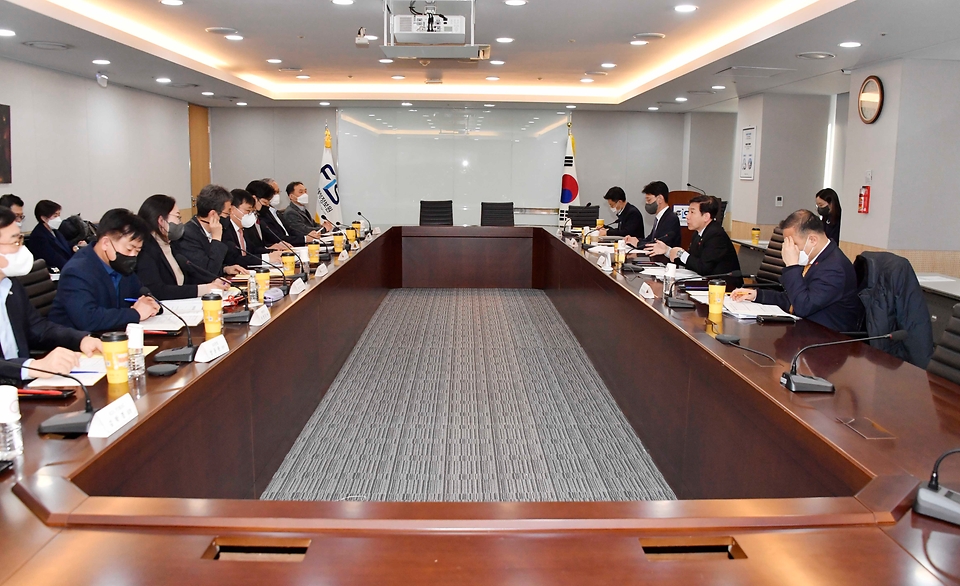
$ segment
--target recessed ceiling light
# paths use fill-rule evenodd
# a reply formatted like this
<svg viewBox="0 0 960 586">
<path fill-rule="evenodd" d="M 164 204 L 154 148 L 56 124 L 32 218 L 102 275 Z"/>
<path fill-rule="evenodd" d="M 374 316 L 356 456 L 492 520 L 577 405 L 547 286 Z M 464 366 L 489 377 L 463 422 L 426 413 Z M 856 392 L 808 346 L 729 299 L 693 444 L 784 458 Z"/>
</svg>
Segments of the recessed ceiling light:
<svg viewBox="0 0 960 586">
<path fill-rule="evenodd" d="M 295 78 L 303 80 L 308 79 L 311 77 L 308 75 L 297 75 Z"/>
<path fill-rule="evenodd" d="M 403 102 L 402 101 L 401 106 L 408 107 L 413 105 L 412 103 L 408 102 Z"/>
<path fill-rule="evenodd" d="M 332 3 L 336 5 L 352 5 L 354 2 L 354 0 L 332 0 Z"/>
<path fill-rule="evenodd" d="M 490 61 L 491 66 L 492 65 L 500 66 L 505 64 L 505 62 L 501 60 L 494 60 Z"/>
<path fill-rule="evenodd" d="M 381 121 L 383 119 L 379 118 L 374 119 L 377 121 Z"/>
<path fill-rule="evenodd" d="M 580 80 L 583 83 L 591 83 L 595 81 L 594 79 L 585 77 Z"/>
<path fill-rule="evenodd" d="M 329 106 L 330 104 L 330 102 L 324 102 L 326 101 L 319 103 L 320 106 Z"/>
<path fill-rule="evenodd" d="M 566 108 L 569 109 L 576 109 L 577 106 L 575 105 L 567 105 Z"/>
<path fill-rule="evenodd" d="M 600 65 L 602 66 L 600 67 L 608 69 L 615 68 L 616 66 L 616 64 L 612 63 L 604 63 Z"/>
<path fill-rule="evenodd" d="M 838 45 L 839 47 L 844 48 L 856 48 L 861 46 L 861 43 L 853 41 L 846 41 L 848 42 L 843 42 Z"/>
<path fill-rule="evenodd" d="M 528 125 L 530 125 L 534 124 L 534 121 L 528 121 Z"/>
<path fill-rule="evenodd" d="M 634 46 L 642 46 L 648 44 L 648 41 L 640 40 L 633 40 L 629 43 Z"/>
<path fill-rule="evenodd" d="M 712 86 L 713 91 L 714 90 L 722 90 L 726 89 L 726 86 L 722 85 L 716 85 Z"/>
<path fill-rule="evenodd" d="M 215 95 L 214 92 L 206 91 L 202 92 L 201 91 L 201 95 L 206 96 L 213 96 Z"/>
<path fill-rule="evenodd" d="M 405 76 L 401 75 L 395 75 L 390 77 L 393 79 L 396 80 L 401 80 L 405 79 Z"/>
<path fill-rule="evenodd" d="M 100 65 L 110 65 L 111 61 L 104 59 L 96 59 L 92 61 L 93 64 Z"/>
<path fill-rule="evenodd" d="M 485 79 L 488 81 L 499 81 L 500 79 L 499 77 L 495 76 L 487 76 Z"/>
<path fill-rule="evenodd" d="M 409 112 L 417 112 L 417 109 L 410 109 Z"/>
<path fill-rule="evenodd" d="M 237 102 L 236 106 L 247 106 L 247 103 L 245 102 Z"/>
<path fill-rule="evenodd" d="M 367 116 L 371 117 L 375 117 L 375 114 L 370 114 Z"/>
<path fill-rule="evenodd" d="M 539 117 L 533 117 L 533 120 L 539 120 Z"/>
<path fill-rule="evenodd" d="M 488 108 L 496 107 L 495 106 L 495 104 L 484 104 L 483 107 Z"/>
<path fill-rule="evenodd" d="M 564 112 L 557 112 L 557 115 L 565 115 L 568 113 Z"/>
<path fill-rule="evenodd" d="M 56 51 L 63 51 L 72 49 L 74 47 L 68 44 L 49 41 L 24 41 L 22 44 L 31 48 L 43 50 Z M 11 34 L 6 36 L 12 36 Z"/>
<path fill-rule="evenodd" d="M 515 40 L 513 38 L 505 37 L 500 37 L 496 39 L 496 42 L 501 43 L 511 43 Z"/>
<path fill-rule="evenodd" d="M 504 0 L 504 3 L 508 6 L 516 7 L 517 6 L 522 6 L 526 4 L 528 0 Z"/>
<path fill-rule="evenodd" d="M 183 0 L 160 0 L 160 3 L 164 5 L 171 6 L 180 6 L 184 4 Z"/>
<path fill-rule="evenodd" d="M 388 64 L 393 63 L 393 59 L 385 58 L 381 59 L 378 61 L 383 64 Z"/>
<path fill-rule="evenodd" d="M 682 4 L 675 6 L 675 11 L 681 13 L 690 13 L 695 11 L 699 8 L 696 5 Z"/>
<path fill-rule="evenodd" d="M 269 58 L 271 59 L 267 59 L 266 61 L 271 64 L 278 64 L 282 63 L 282 60 L 277 58 Z"/>
<path fill-rule="evenodd" d="M 12 37 L 16 35 L 17 34 L 13 31 L 8 29 L 0 29 L 0 37 Z"/>
<path fill-rule="evenodd" d="M 815 60 L 822 60 L 826 59 L 835 58 L 835 55 L 831 53 L 823 51 L 813 51 L 801 53 L 795 56 L 802 59 Z"/>
<path fill-rule="evenodd" d="M 236 29 L 228 27 L 222 27 L 219 26 L 215 27 L 209 27 L 205 29 L 205 32 L 221 35 L 236 34 L 239 32 Z"/>
<path fill-rule="evenodd" d="M 659 109 L 659 107 L 655 106 L 650 106 L 652 107 L 648 107 L 647 110 L 652 111 L 658 111 Z"/>
<path fill-rule="evenodd" d="M 156 78 L 156 82 L 158 83 L 165 84 L 171 83 L 171 78 L 161 77 L 160 78 Z"/>
<path fill-rule="evenodd" d="M 676 97 L 675 100 L 677 102 L 686 102 L 688 99 L 685 97 Z"/>
<path fill-rule="evenodd" d="M 235 41 L 239 41 L 243 40 L 243 36 L 239 34 L 229 34 L 224 37 L 226 40 Z"/>
</svg>

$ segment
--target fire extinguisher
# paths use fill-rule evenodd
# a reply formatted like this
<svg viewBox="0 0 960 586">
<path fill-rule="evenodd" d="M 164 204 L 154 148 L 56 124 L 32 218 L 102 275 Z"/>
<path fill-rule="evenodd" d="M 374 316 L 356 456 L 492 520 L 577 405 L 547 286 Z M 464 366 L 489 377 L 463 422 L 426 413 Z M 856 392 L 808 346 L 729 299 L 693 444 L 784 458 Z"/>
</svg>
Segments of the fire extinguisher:
<svg viewBox="0 0 960 586">
<path fill-rule="evenodd" d="M 858 208 L 858 213 L 862 213 L 864 214 L 869 213 L 870 199 L 870 192 L 871 188 L 868 184 L 868 186 L 862 186 L 859 193 Z"/>
</svg>

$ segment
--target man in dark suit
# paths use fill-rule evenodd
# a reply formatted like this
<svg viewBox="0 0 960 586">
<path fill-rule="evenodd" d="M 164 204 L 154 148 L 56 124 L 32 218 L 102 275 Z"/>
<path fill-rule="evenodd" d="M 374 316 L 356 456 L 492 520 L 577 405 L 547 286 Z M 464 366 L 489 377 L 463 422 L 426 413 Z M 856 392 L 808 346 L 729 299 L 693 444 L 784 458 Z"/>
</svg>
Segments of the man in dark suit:
<svg viewBox="0 0 960 586">
<path fill-rule="evenodd" d="M 221 276 L 222 275 L 233 276 L 244 270 L 240 265 L 224 263 L 229 250 L 228 246 L 222 242 L 223 228 L 220 219 L 229 217 L 232 206 L 232 196 L 226 189 L 218 185 L 209 184 L 202 189 L 196 200 L 197 215 L 185 224 L 183 236 L 171 244 L 174 253 L 182 256 L 190 262 L 183 270 L 203 283 L 209 275 Z"/>
<path fill-rule="evenodd" d="M 275 181 L 264 179 L 265 180 L 251 181 L 245 189 L 256 198 L 260 206 L 257 211 L 259 228 L 263 243 L 266 247 L 276 250 L 287 250 L 280 242 L 282 241 L 292 246 L 302 246 L 306 244 L 306 236 L 290 233 L 283 224 L 278 211 L 281 197 Z"/>
<path fill-rule="evenodd" d="M 97 351 L 102 351 L 101 341 L 84 332 L 58 325 L 46 319 L 33 307 L 23 286 L 14 278 L 28 274 L 32 268 L 33 256 L 23 245 L 23 240 L 15 214 L 8 208 L 0 206 L 0 297 L 4 302 L 0 307 L 0 357 L 17 365 L 0 363 L 0 378 L 17 384 L 21 381 L 33 378 L 46 378 L 53 375 L 30 370 L 31 366 L 55 372 L 66 373 L 79 364 L 78 349 L 88 356 Z M 44 358 L 30 359 L 30 349 L 37 350 L 51 350 Z"/>
<path fill-rule="evenodd" d="M 811 211 L 802 209 L 793 213 L 779 224 L 784 236 L 782 256 L 785 265 L 780 278 L 784 291 L 745 289 L 737 289 L 731 294 L 734 300 L 756 301 L 763 304 L 774 304 L 800 317 L 810 320 L 837 331 L 857 331 L 864 309 L 857 292 L 857 279 L 853 265 L 842 251 L 826 235 L 823 221 Z"/>
<path fill-rule="evenodd" d="M 61 270 L 73 255 L 75 251 L 68 241 L 59 231 L 61 221 L 61 205 L 49 200 L 40 200 L 35 207 L 35 214 L 38 224 L 32 232 L 27 245 L 34 257 L 44 259 L 49 269 Z"/>
<path fill-rule="evenodd" d="M 703 276 L 739 271 L 740 267 L 736 251 L 728 235 L 719 223 L 713 220 L 719 212 L 720 202 L 717 197 L 701 195 L 691 198 L 687 218 L 687 228 L 698 232 L 693 236 L 689 251 L 685 251 L 679 246 L 671 247 L 659 240 L 647 245 L 645 249 L 650 255 L 665 255 L 671 261 L 681 265 Z M 735 277 L 727 281 L 736 284 L 742 283 L 742 279 Z"/>
<path fill-rule="evenodd" d="M 300 182 L 295 181 L 288 184 L 286 191 L 291 204 L 279 213 L 288 232 L 301 236 L 319 238 L 320 234 L 332 230 L 333 226 L 329 221 L 325 221 L 321 224 L 317 223 L 310 215 L 306 207 L 309 200 L 309 195 L 304 185 Z"/>
<path fill-rule="evenodd" d="M 116 330 L 124 330 L 129 323 L 137 323 L 158 313 L 159 305 L 150 297 L 140 295 L 141 283 L 135 272 L 137 258 L 144 239 L 149 236 L 149 228 L 143 220 L 128 210 L 119 208 L 107 211 L 99 223 L 96 242 L 85 247 L 75 254 L 62 271 L 49 319 L 61 325 L 92 332 Z M 137 299 L 132 304 L 126 299 Z"/>
<path fill-rule="evenodd" d="M 273 252 L 260 243 L 254 244 L 256 234 L 255 230 L 257 218 L 255 211 L 256 200 L 248 191 L 240 189 L 231 190 L 232 204 L 229 218 L 221 218 L 220 222 L 223 227 L 222 242 L 229 248 L 224 263 L 233 264 L 247 268 L 262 265 L 261 254 Z M 279 261 L 279 252 L 276 259 L 271 262 Z"/>
<path fill-rule="evenodd" d="M 638 208 L 627 201 L 624 190 L 617 186 L 610 188 L 604 196 L 611 210 L 617 217 L 614 223 L 618 226 L 599 230 L 600 236 L 630 236 L 639 237 L 643 235 L 643 222 L 641 214 Z"/>
<path fill-rule="evenodd" d="M 681 240 L 681 227 L 679 219 L 669 204 L 669 189 L 663 181 L 655 181 L 646 185 L 642 191 L 645 197 L 645 212 L 654 216 L 654 223 L 649 234 L 641 240 L 634 238 L 626 238 L 627 243 L 636 247 L 640 247 L 661 240 L 670 247 L 680 246 Z"/>
</svg>

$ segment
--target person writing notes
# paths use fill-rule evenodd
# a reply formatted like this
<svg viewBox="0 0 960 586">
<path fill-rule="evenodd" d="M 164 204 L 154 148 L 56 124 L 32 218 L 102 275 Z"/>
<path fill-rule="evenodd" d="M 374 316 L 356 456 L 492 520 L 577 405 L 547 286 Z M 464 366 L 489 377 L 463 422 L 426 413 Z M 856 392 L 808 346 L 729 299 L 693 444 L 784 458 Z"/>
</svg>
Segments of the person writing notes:
<svg viewBox="0 0 960 586">
<path fill-rule="evenodd" d="M 624 190 L 617 186 L 610 188 L 604 196 L 611 210 L 617 217 L 618 226 L 599 230 L 600 236 L 643 236 L 643 220 L 639 209 L 627 201 Z"/>
</svg>

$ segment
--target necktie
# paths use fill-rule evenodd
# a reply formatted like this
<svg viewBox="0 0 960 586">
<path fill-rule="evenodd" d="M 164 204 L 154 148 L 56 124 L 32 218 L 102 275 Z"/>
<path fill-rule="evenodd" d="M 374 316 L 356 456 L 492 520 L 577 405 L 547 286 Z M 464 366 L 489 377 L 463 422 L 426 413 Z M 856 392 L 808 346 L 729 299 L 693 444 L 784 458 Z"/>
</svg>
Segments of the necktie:
<svg viewBox="0 0 960 586">
<path fill-rule="evenodd" d="M 812 265 L 808 264 L 807 263 L 802 270 L 802 277 L 805 277 L 809 270 Z M 793 306 L 791 305 L 789 309 L 789 313 L 793 313 Z"/>
<path fill-rule="evenodd" d="M 655 222 L 652 229 L 651 234 L 651 239 L 655 238 L 657 226 L 658 226 L 659 218 L 655 218 Z"/>
<path fill-rule="evenodd" d="M 240 247 L 241 251 L 246 251 L 245 240 L 242 227 L 238 227 L 237 230 Z"/>
</svg>

